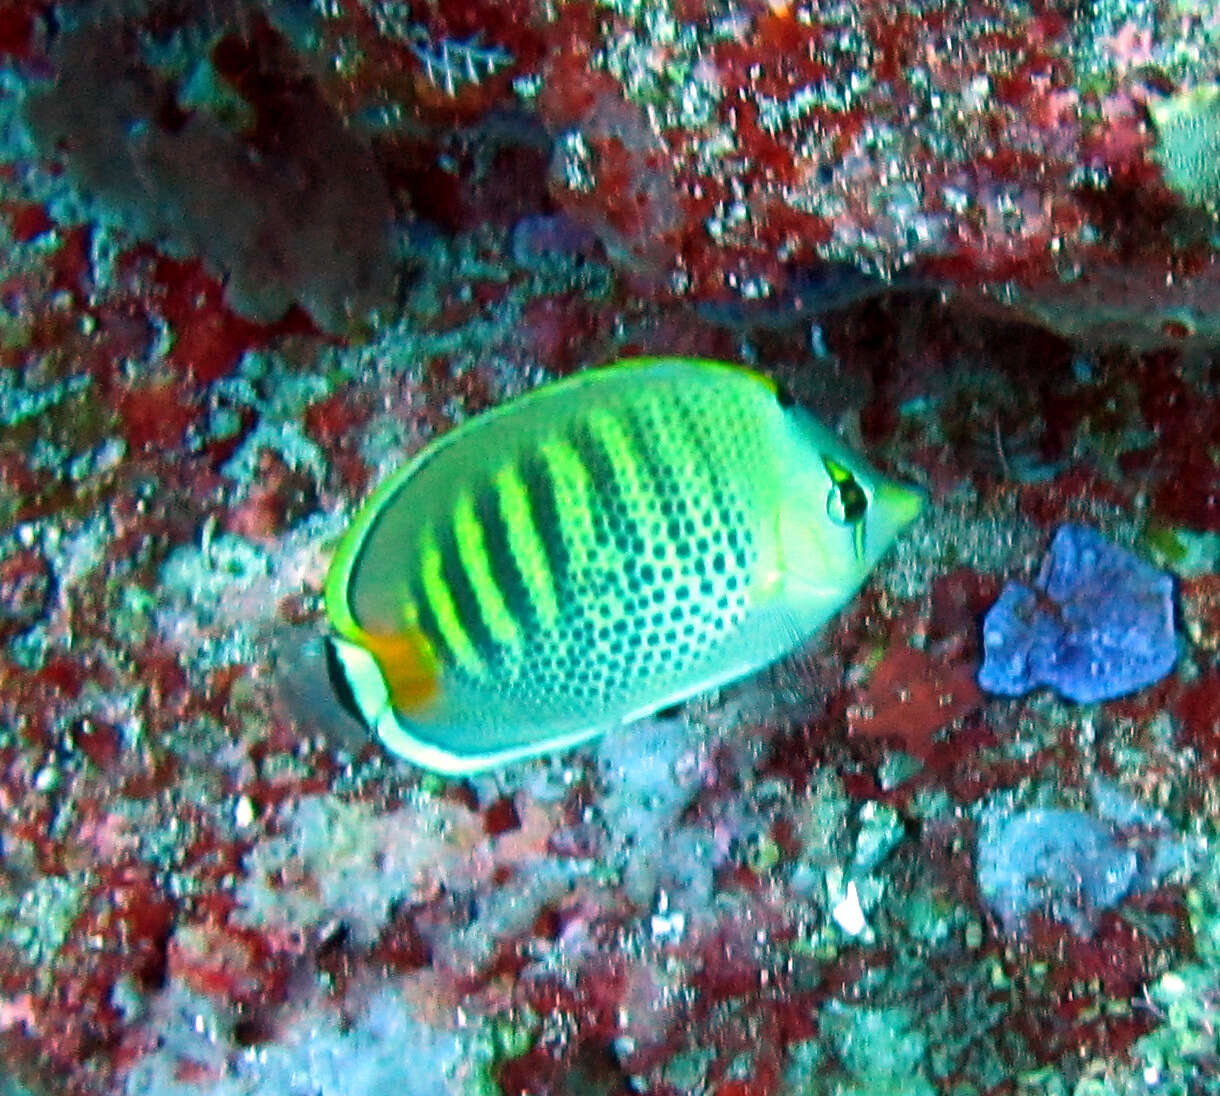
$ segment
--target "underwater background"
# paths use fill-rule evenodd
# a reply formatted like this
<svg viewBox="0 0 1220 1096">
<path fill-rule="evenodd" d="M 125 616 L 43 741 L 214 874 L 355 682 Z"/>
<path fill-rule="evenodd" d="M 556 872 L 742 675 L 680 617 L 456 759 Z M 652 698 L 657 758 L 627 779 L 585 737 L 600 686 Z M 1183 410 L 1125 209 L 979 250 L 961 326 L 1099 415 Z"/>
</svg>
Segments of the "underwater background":
<svg viewBox="0 0 1220 1096">
<path fill-rule="evenodd" d="M 623 1096 L 1193 1096 L 1220 1091 L 1220 6 L 1192 0 L 0 0 L 0 1092 L 5 1096 Z M 923 511 L 819 637 L 761 673 L 568 750 L 450 779 L 394 758 L 354 719 L 330 680 L 322 589 L 337 544 L 374 486 L 440 435 L 549 381 L 640 354 L 739 362 L 773 379 L 883 473 L 927 491 Z"/>
</svg>

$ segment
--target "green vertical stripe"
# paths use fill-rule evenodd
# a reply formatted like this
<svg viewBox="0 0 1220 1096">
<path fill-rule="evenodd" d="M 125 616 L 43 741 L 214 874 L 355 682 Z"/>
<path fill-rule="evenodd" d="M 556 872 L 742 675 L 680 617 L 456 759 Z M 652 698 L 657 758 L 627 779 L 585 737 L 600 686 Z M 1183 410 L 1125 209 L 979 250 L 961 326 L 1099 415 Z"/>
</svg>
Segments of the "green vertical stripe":
<svg viewBox="0 0 1220 1096">
<path fill-rule="evenodd" d="M 519 648 L 521 641 L 520 632 L 505 603 L 504 595 L 492 567 L 485 531 L 476 509 L 474 496 L 465 490 L 459 496 L 454 507 L 454 536 L 459 558 L 477 604 L 477 611 L 489 634 L 491 641 L 503 647 Z"/>
<path fill-rule="evenodd" d="M 643 551 L 648 540 L 643 523 L 655 501 L 653 493 L 641 475 L 641 469 L 627 443 L 624 431 L 605 415 L 591 415 L 582 426 L 572 432 L 573 445 L 589 472 L 593 494 L 597 503 L 596 523 L 599 528 L 611 522 L 619 535 L 617 550 L 631 558 Z"/>
<path fill-rule="evenodd" d="M 588 474 L 569 445 L 557 439 L 549 439 L 540 446 L 537 452 L 528 455 L 521 461 L 520 474 L 528 502 L 530 520 L 542 545 L 556 589 L 561 590 L 573 565 L 570 551 L 579 547 L 579 539 L 565 537 L 564 526 L 572 526 L 590 520 Z"/>
<path fill-rule="evenodd" d="M 442 552 L 435 530 L 427 525 L 421 534 L 419 546 L 420 579 L 425 600 L 429 606 L 445 645 L 452 654 L 455 663 L 472 675 L 481 675 L 485 668 L 472 639 L 463 625 L 459 608 L 449 583 L 448 575 L 453 572 L 456 558 L 447 566 L 446 553 Z M 453 550 L 448 555 L 457 556 Z"/>
<path fill-rule="evenodd" d="M 475 512 L 483 530 L 490 566 L 503 596 L 506 609 L 514 619 L 522 632 L 528 632 L 535 622 L 545 628 L 552 626 L 559 615 L 553 580 L 543 546 L 533 525 L 524 484 L 510 465 L 496 472 L 492 485 L 477 492 L 475 498 Z"/>
<path fill-rule="evenodd" d="M 626 503 L 629 513 L 634 517 L 654 512 L 656 505 L 656 491 L 650 475 L 632 440 L 630 428 L 617 417 L 605 412 L 593 412 L 588 419 L 588 428 L 597 446 L 605 456 L 609 473 L 617 487 L 618 496 Z"/>
<path fill-rule="evenodd" d="M 485 618 L 472 576 L 465 566 L 464 555 L 459 543 L 455 523 L 452 519 L 449 523 L 439 524 L 436 531 L 436 541 L 441 560 L 441 574 L 452 600 L 457 619 L 479 661 L 485 664 L 495 661 L 497 652 L 490 626 Z"/>
<path fill-rule="evenodd" d="M 408 626 L 413 623 L 421 632 L 432 648 L 437 658 L 442 664 L 451 665 L 455 662 L 454 652 L 449 647 L 442 632 L 439 622 L 425 593 L 421 575 L 417 574 L 410 584 L 410 592 L 411 604 L 403 615 Z"/>
<path fill-rule="evenodd" d="M 640 408 L 627 411 L 623 419 L 623 426 L 643 471 L 648 480 L 659 492 L 671 484 L 678 470 L 689 471 L 681 454 L 676 452 L 672 438 L 665 436 L 656 427 L 655 412 Z M 684 491 L 693 490 L 698 491 L 700 484 L 684 474 L 682 486 Z"/>
<path fill-rule="evenodd" d="M 570 449 L 584 470 L 587 496 L 589 501 L 589 520 L 591 527 L 600 532 L 624 500 L 620 496 L 612 459 L 599 444 L 586 422 L 574 428 L 570 436 Z M 615 518 L 616 523 L 621 524 L 620 520 Z"/>
</svg>

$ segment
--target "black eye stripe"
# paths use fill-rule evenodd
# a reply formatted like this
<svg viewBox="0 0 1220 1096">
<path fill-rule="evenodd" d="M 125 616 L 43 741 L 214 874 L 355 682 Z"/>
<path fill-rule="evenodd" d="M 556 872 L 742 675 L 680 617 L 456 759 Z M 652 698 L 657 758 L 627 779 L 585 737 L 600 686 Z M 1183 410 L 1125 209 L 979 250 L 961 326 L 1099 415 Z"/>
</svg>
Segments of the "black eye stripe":
<svg viewBox="0 0 1220 1096">
<path fill-rule="evenodd" d="M 851 472 L 832 458 L 822 455 L 822 462 L 832 482 L 831 499 L 834 500 L 837 493 L 837 504 L 842 512 L 841 521 L 854 524 L 862 521 L 867 510 L 868 498 Z M 828 507 L 833 504 L 828 500 Z"/>
<path fill-rule="evenodd" d="M 846 482 L 838 484 L 839 497 L 846 519 L 854 522 L 862 519 L 867 508 L 867 497 L 856 481 L 853 478 Z"/>
</svg>

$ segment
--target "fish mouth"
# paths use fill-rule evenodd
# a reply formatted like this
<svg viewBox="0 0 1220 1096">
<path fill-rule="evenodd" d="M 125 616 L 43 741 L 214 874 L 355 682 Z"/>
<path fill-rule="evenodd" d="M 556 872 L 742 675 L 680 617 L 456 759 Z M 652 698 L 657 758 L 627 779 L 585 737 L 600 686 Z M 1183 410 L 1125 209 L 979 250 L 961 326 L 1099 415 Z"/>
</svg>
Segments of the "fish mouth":
<svg viewBox="0 0 1220 1096">
<path fill-rule="evenodd" d="M 926 503 L 928 495 L 924 489 L 911 485 L 892 482 L 885 482 L 878 488 L 876 495 L 876 503 L 893 519 L 896 529 L 903 528 L 915 520 L 921 513 Z"/>
</svg>

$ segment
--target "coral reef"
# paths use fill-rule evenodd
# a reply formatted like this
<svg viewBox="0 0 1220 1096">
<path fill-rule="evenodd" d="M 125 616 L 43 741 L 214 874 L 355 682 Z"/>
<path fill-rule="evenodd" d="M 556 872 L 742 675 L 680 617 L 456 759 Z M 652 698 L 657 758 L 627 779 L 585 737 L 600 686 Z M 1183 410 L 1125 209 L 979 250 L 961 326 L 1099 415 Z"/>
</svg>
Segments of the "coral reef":
<svg viewBox="0 0 1220 1096">
<path fill-rule="evenodd" d="M 406 1091 L 449 1096 L 759 1096 L 1217 1093 L 1220 961 L 1220 554 L 1220 386 L 1212 182 L 1175 128 L 1174 107 L 1206 108 L 1220 50 L 1214 6 L 987 2 L 719 0 L 389 0 L 66 3 L 2 0 L 0 21 L 0 1090 L 30 1096 L 175 1096 Z M 576 751 L 464 780 L 441 781 L 392 762 L 345 713 L 328 682 L 319 591 L 338 535 L 374 484 L 433 437 L 540 382 L 629 355 L 655 352 L 739 360 L 775 378 L 890 475 L 926 484 L 930 502 L 912 534 L 814 644 L 761 676 Z M 980 691 L 988 611 L 1011 575 L 1038 575 L 1045 545 L 1066 522 L 1065 561 L 1092 548 L 1124 591 L 1134 579 L 1157 642 L 1116 678 L 1069 659 L 1071 693 Z M 1054 598 L 1093 619 L 1120 604 L 1090 571 L 1048 564 L 1033 626 L 1076 627 Z M 1176 635 L 1167 625 L 1168 575 L 1177 588 Z"/>
<path fill-rule="evenodd" d="M 1209 19 L 1194 12 L 1166 22 L 1139 5 L 952 4 L 932 9 L 911 0 L 731 4 L 716 0 L 538 4 L 519 0 L 511 5 L 417 5 L 391 20 L 389 4 L 342 5 L 316 28 L 324 42 L 347 45 L 347 98 L 373 102 L 397 116 L 483 118 L 510 103 L 538 113 L 551 133 L 549 192 L 555 206 L 598 238 L 610 259 L 645 292 L 687 295 L 719 303 L 785 302 L 791 289 L 845 267 L 886 285 L 948 284 L 1026 309 L 1047 323 L 1103 343 L 1214 344 L 1215 254 L 1207 223 L 1216 198 L 1205 166 L 1214 123 L 1214 74 L 1220 42 Z"/>
</svg>

